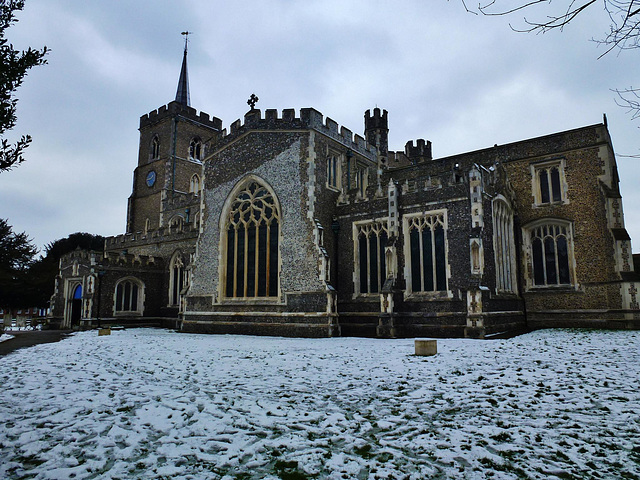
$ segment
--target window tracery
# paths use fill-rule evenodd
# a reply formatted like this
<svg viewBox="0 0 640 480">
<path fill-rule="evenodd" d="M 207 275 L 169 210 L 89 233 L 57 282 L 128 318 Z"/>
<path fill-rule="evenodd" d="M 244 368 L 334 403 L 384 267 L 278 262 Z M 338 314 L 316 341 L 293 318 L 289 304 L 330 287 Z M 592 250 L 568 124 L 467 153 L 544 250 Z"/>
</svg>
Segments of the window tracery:
<svg viewBox="0 0 640 480">
<path fill-rule="evenodd" d="M 125 279 L 118 282 L 115 291 L 115 313 L 136 313 L 140 314 L 142 311 L 142 295 L 144 287 L 142 283 L 135 279 Z"/>
<path fill-rule="evenodd" d="M 571 257 L 571 231 L 569 222 L 552 221 L 530 229 L 531 252 L 533 273 L 533 286 L 572 285 L 572 279 L 570 263 Z"/>
<path fill-rule="evenodd" d="M 255 181 L 251 181 L 235 196 L 226 218 L 226 273 L 225 296 L 236 298 L 261 297 L 273 297 L 278 295 L 279 258 L 279 224 L 280 218 L 276 201 L 268 189 Z"/>
<path fill-rule="evenodd" d="M 445 233 L 446 223 L 446 215 L 445 211 L 440 211 L 411 216 L 405 216 L 404 220 L 405 226 L 405 248 L 409 270 L 407 281 L 408 292 L 431 292 L 447 290 L 447 280 L 446 237 Z"/>
<path fill-rule="evenodd" d="M 506 292 L 516 292 L 516 277 L 515 246 L 513 216 L 513 212 L 507 203 L 503 199 L 499 198 L 493 202 L 494 243 L 494 247 L 496 271 L 496 290 Z"/>
<path fill-rule="evenodd" d="M 189 150 L 189 158 L 193 160 L 202 161 L 202 143 L 199 138 L 195 137 L 190 141 Z"/>
<path fill-rule="evenodd" d="M 387 274 L 386 270 L 385 251 L 388 239 L 388 226 L 386 221 L 376 221 L 372 222 L 359 224 L 354 225 L 355 233 L 354 238 L 356 242 L 356 259 L 358 270 L 358 274 L 357 293 L 379 293 L 386 279 Z"/>
</svg>

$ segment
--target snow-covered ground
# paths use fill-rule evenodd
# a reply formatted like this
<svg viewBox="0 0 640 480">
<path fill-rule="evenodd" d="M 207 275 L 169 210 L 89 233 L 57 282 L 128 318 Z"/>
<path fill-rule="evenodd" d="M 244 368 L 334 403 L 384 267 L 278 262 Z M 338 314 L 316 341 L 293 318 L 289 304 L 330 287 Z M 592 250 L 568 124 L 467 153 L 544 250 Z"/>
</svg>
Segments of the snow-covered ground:
<svg viewBox="0 0 640 480">
<path fill-rule="evenodd" d="M 507 340 L 485 341 L 454 339 L 438 340 L 438 354 L 433 357 L 414 357 L 414 340 L 326 339 L 189 335 L 160 330 L 135 329 L 99 337 L 96 331 L 79 333 L 58 343 L 39 345 L 0 358 L 0 478 L 71 479 L 260 479 L 349 478 L 474 479 L 640 479 L 640 332 L 541 331 Z"/>
<path fill-rule="evenodd" d="M 0 342 L 6 341 L 11 339 L 15 336 L 3 333 L 0 336 Z"/>
</svg>

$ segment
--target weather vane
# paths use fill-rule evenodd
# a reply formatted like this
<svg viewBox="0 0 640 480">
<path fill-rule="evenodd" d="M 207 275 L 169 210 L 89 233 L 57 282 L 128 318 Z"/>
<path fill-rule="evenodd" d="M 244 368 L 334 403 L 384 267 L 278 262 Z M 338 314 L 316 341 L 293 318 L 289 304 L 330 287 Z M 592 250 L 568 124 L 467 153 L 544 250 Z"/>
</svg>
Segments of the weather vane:
<svg viewBox="0 0 640 480">
<path fill-rule="evenodd" d="M 253 92 L 247 102 L 248 105 L 250 105 L 252 111 L 253 110 L 255 109 L 255 105 L 259 100 L 259 99 Z"/>
<path fill-rule="evenodd" d="M 188 36 L 194 32 L 184 31 L 180 33 L 182 34 L 181 35 L 185 36 L 185 51 L 187 48 L 188 40 Z"/>
</svg>

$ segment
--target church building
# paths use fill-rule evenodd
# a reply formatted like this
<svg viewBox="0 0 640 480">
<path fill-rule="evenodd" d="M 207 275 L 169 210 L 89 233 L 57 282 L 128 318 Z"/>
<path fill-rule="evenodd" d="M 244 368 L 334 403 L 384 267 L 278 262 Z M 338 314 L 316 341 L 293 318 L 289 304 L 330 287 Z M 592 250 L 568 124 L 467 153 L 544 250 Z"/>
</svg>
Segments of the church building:
<svg viewBox="0 0 640 480">
<path fill-rule="evenodd" d="M 90 328 L 100 325 L 160 325 L 190 332 L 322 337 L 340 336 L 401 337 L 432 336 L 486 337 L 497 333 L 554 327 L 640 328 L 639 279 L 634 271 L 630 238 L 625 228 L 616 162 L 606 120 L 602 123 L 444 158 L 433 158 L 431 141 L 409 139 L 401 152 L 388 149 L 389 113 L 378 108 L 365 112 L 362 136 L 311 108 L 260 111 L 252 95 L 249 112 L 223 129 L 223 121 L 190 107 L 186 47 L 175 101 L 140 117 L 140 144 L 127 211 L 126 232 L 106 239 L 103 251 L 73 251 L 61 259 L 49 322 L 63 328 Z"/>
</svg>

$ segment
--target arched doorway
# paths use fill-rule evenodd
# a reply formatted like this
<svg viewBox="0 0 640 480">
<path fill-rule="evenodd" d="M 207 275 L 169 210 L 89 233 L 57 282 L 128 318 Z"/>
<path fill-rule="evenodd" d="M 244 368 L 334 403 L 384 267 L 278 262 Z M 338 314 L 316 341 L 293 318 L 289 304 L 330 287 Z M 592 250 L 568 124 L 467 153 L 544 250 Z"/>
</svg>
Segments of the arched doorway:
<svg viewBox="0 0 640 480">
<path fill-rule="evenodd" d="M 81 317 L 82 307 L 82 286 L 79 284 L 74 288 L 71 303 L 71 326 L 79 325 Z"/>
</svg>

